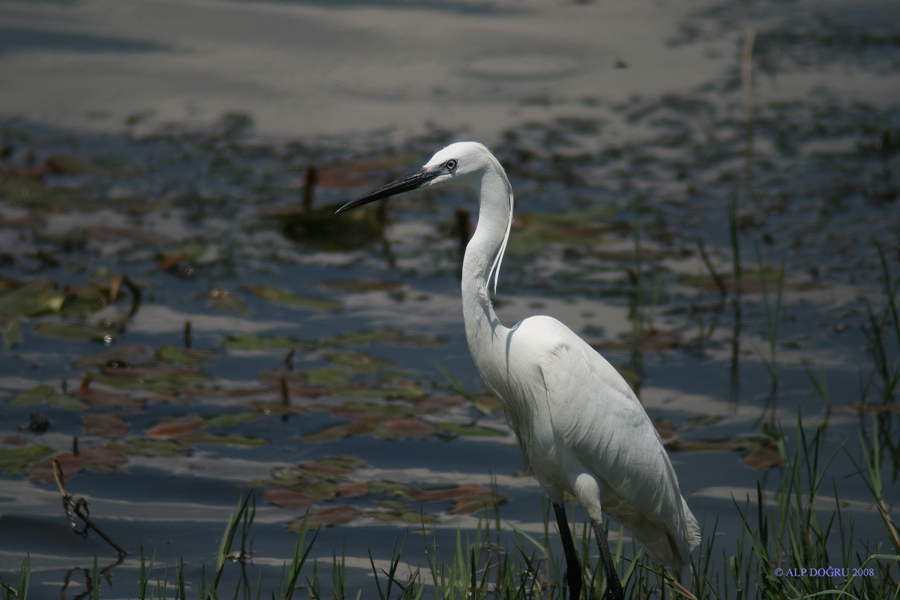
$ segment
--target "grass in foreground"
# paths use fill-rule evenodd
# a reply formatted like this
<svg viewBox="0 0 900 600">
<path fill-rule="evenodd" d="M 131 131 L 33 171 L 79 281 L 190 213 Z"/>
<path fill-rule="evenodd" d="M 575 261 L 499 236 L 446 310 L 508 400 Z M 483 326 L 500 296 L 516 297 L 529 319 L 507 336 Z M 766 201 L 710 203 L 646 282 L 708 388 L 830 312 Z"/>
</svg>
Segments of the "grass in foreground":
<svg viewBox="0 0 900 600">
<path fill-rule="evenodd" d="M 880 540 L 857 540 L 854 534 L 855 522 L 842 516 L 840 499 L 835 491 L 835 510 L 815 510 L 831 460 L 825 461 L 820 452 L 824 426 L 808 434 L 798 417 L 791 460 L 782 469 L 777 491 L 771 494 L 758 485 L 756 498 L 735 499 L 735 508 L 744 526 L 734 549 L 713 549 L 716 524 L 703 531 L 703 545 L 694 552 L 690 573 L 681 584 L 673 575 L 651 564 L 636 547 L 631 560 L 624 557 L 624 536 L 620 536 L 614 554 L 628 598 L 704 599 L 787 598 L 900 599 L 900 536 L 883 493 L 881 456 L 877 417 L 872 417 L 874 437 L 861 430 L 859 476 L 864 479 L 885 530 Z M 193 585 L 186 581 L 183 561 L 176 566 L 170 583 L 170 568 L 165 569 L 161 579 L 151 580 L 154 564 L 142 557 L 136 596 L 139 600 L 244 598 L 289 600 L 297 593 L 312 599 L 330 598 L 471 599 L 566 599 L 563 557 L 555 555 L 548 541 L 557 534 L 545 518 L 543 540 L 503 525 L 498 508 L 472 532 L 457 531 L 455 548 L 448 561 L 440 562 L 436 541 L 427 542 L 425 563 L 402 576 L 398 573 L 404 544 L 395 545 L 388 569 L 379 569 L 369 553 L 375 581 L 355 594 L 347 591 L 345 558 L 334 554 L 330 585 L 320 579 L 318 560 L 312 559 L 317 535 L 309 537 L 305 521 L 297 540 L 293 557 L 284 563 L 277 589 L 262 590 L 261 578 L 252 582 L 245 568 L 256 504 L 251 494 L 241 500 L 232 515 L 221 539 L 214 568 Z M 584 588 L 588 598 L 601 598 L 606 590 L 587 525 L 575 526 L 584 559 Z M 0 599 L 28 599 L 31 566 L 26 556 L 17 583 L 0 582 Z M 95 560 L 87 591 L 79 597 L 102 598 L 101 577 Z M 240 569 L 236 582 L 223 589 L 223 575 L 227 569 Z M 817 568 L 822 572 L 802 572 L 803 568 Z"/>
</svg>

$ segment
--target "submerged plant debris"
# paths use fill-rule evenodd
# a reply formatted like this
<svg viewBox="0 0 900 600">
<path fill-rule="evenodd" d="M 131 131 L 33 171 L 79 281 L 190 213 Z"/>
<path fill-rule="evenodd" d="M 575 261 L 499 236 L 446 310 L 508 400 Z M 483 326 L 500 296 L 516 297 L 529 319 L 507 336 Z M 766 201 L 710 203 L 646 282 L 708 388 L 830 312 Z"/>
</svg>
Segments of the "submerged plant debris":
<svg viewBox="0 0 900 600">
<path fill-rule="evenodd" d="M 271 539 L 319 527 L 330 544 L 344 534 L 386 555 L 400 525 L 437 535 L 499 510 L 516 529 L 540 537 L 541 490 L 524 469 L 496 397 L 483 387 L 468 356 L 459 306 L 460 243 L 472 230 L 454 209 L 470 201 L 457 194 L 418 195 L 334 219 L 333 209 L 355 194 L 420 164 L 458 132 L 439 131 L 396 147 L 380 139 L 262 141 L 253 137 L 250 121 L 232 116 L 207 129 L 172 128 L 138 136 L 77 134 L 5 117 L 0 123 L 0 476 L 5 486 L 2 523 L 25 529 L 42 519 L 31 555 L 70 559 L 48 532 L 64 525 L 56 500 L 39 505 L 54 488 L 54 460 L 71 489 L 79 488 L 106 511 L 139 515 L 127 531 L 166 551 L 168 529 L 256 489 Z M 518 203 L 495 305 L 507 326 L 530 314 L 553 314 L 601 351 L 634 387 L 668 448 L 695 514 L 719 516 L 712 561 L 731 552 L 745 521 L 733 509 L 776 490 L 778 474 L 798 465 L 788 448 L 800 436 L 791 425 L 801 417 L 827 450 L 829 477 L 841 475 L 839 506 L 855 519 L 852 556 L 872 555 L 897 510 L 872 499 L 862 464 L 877 464 L 884 498 L 896 497 L 900 471 L 900 324 L 900 104 L 876 106 L 824 92 L 798 101 L 757 101 L 749 114 L 735 65 L 723 78 L 686 94 L 635 97 L 622 104 L 584 97 L 508 133 L 493 148 L 509 173 Z M 897 74 L 895 33 L 872 34 L 823 20 L 770 23 L 761 18 L 752 67 L 784 78 L 824 61 Z M 670 42 L 674 48 L 729 33 L 727 26 L 684 29 Z M 706 14 L 702 23 L 730 22 L 729 7 Z M 878 462 L 847 447 L 859 437 Z M 183 506 L 159 508 L 172 488 Z M 50 566 L 35 570 L 54 582 L 64 577 Z M 0 540 L 0 558 L 19 551 Z M 832 556 L 848 550 L 831 539 Z M 300 176 L 307 196 L 297 198 Z"/>
</svg>

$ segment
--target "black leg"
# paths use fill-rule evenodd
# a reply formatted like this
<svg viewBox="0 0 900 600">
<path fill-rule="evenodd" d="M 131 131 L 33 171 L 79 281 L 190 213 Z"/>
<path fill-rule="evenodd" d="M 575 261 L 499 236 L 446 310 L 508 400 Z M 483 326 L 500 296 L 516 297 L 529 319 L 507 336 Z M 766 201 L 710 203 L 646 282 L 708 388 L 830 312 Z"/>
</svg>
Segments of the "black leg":
<svg viewBox="0 0 900 600">
<path fill-rule="evenodd" d="M 580 600 L 582 584 L 582 579 L 581 566 L 576 551 L 569 527 L 564 505 L 554 503 L 553 506 L 557 520 L 560 534 L 563 544 L 567 566 L 566 577 L 570 594 L 570 600 Z"/>
<path fill-rule="evenodd" d="M 607 537 L 605 532 L 601 523 L 593 520 L 591 522 L 600 550 L 602 560 L 607 581 L 607 592 L 606 596 L 607 600 L 624 600 L 624 593 L 611 556 L 607 541 Z"/>
</svg>

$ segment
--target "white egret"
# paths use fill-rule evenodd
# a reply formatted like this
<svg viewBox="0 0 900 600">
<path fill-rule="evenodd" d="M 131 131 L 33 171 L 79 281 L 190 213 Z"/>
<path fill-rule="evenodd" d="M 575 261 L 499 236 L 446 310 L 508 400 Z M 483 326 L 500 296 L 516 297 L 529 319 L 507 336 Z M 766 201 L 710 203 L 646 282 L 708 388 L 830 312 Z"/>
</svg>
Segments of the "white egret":
<svg viewBox="0 0 900 600">
<path fill-rule="evenodd" d="M 462 273 L 462 305 L 467 341 L 475 364 L 484 381 L 499 397 L 526 463 L 551 498 L 567 560 L 567 580 L 572 600 L 580 598 L 582 574 L 564 508 L 564 494 L 572 494 L 588 513 L 600 550 L 607 581 L 608 598 L 622 599 L 623 591 L 611 557 L 602 523 L 602 511 L 627 527 L 655 561 L 672 565 L 679 572 L 689 560 L 689 550 L 700 543 L 699 527 L 680 492 L 678 480 L 658 434 L 632 389 L 610 363 L 562 323 L 548 316 L 531 316 L 509 329 L 499 323 L 488 292 L 492 277 L 495 293 L 500 266 L 509 236 L 513 213 L 513 191 L 502 166 L 484 145 L 465 141 L 443 148 L 420 170 L 363 195 L 341 207 L 340 212 L 407 191 L 452 183 L 473 189 L 481 196 L 477 227 L 465 250 Z"/>
</svg>

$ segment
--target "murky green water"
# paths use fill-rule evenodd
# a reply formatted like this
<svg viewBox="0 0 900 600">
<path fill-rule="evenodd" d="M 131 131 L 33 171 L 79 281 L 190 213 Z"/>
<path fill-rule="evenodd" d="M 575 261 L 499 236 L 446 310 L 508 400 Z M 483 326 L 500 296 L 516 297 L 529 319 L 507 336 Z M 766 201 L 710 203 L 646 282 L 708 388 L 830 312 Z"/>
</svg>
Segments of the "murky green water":
<svg viewBox="0 0 900 600">
<path fill-rule="evenodd" d="M 70 533 L 48 460 L 60 459 L 70 494 L 87 499 L 94 522 L 130 555 L 109 572 L 102 597 L 127 597 L 133 590 L 141 552 L 170 567 L 183 557 L 191 582 L 212 562 L 225 521 L 240 496 L 254 489 L 257 507 L 250 580 L 276 581 L 295 544 L 288 526 L 306 511 L 341 523 L 322 530 L 313 552 L 324 564 L 346 551 L 350 590 L 372 585 L 368 553 L 388 561 L 396 540 L 407 536 L 403 561 L 424 566 L 424 549 L 434 533 L 443 549 L 453 545 L 457 528 L 470 528 L 501 495 L 500 516 L 527 532 L 542 535 L 542 491 L 524 469 L 496 401 L 485 393 L 467 352 L 459 307 L 459 207 L 478 218 L 473 200 L 452 192 L 395 198 L 386 210 L 332 218 L 330 206 L 421 164 L 442 144 L 473 132 L 437 131 L 397 146 L 376 135 L 272 142 L 253 137 L 252 116 L 229 114 L 211 128 L 140 131 L 124 124 L 122 135 L 83 135 L 9 117 L 2 122 L 0 177 L 0 316 L 5 342 L 0 352 L 0 575 L 9 580 L 29 554 L 38 596 L 81 594 L 95 553 L 101 566 L 116 563 L 115 552 L 92 531 L 85 540 Z M 833 510 L 832 486 L 838 488 L 843 516 L 854 521 L 860 552 L 883 540 L 884 529 L 858 468 L 858 432 L 881 438 L 886 498 L 898 498 L 897 343 L 885 285 L 896 295 L 900 271 L 900 103 L 866 103 L 829 90 L 786 102 L 773 93 L 748 105 L 741 89 L 739 51 L 723 75 L 688 94 L 636 97 L 623 104 L 589 96 L 570 103 L 570 116 L 552 116 L 509 131 L 495 148 L 516 190 L 517 217 L 500 281 L 496 312 L 507 325 L 536 312 L 554 315 L 584 337 L 626 374 L 672 449 L 672 458 L 693 512 L 709 527 L 718 519 L 716 549 L 731 553 L 742 523 L 734 505 L 755 497 L 756 485 L 775 490 L 799 413 L 807 429 L 826 425 L 828 471 L 822 509 Z M 897 31 L 878 19 L 880 5 L 871 5 L 872 18 L 849 19 L 837 8 L 799 24 L 788 7 L 774 16 L 750 16 L 729 5 L 691 19 L 671 44 L 702 44 L 730 34 L 746 19 L 755 24 L 754 76 L 789 83 L 810 71 L 876 75 L 897 85 Z M 301 208 L 308 167 L 315 166 L 314 209 Z M 736 285 L 733 240 L 737 241 L 741 285 Z M 830 410 L 815 385 L 827 386 Z M 462 487 L 430 496 L 420 490 Z M 475 397 L 466 399 L 444 373 Z"/>
</svg>

